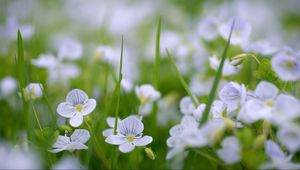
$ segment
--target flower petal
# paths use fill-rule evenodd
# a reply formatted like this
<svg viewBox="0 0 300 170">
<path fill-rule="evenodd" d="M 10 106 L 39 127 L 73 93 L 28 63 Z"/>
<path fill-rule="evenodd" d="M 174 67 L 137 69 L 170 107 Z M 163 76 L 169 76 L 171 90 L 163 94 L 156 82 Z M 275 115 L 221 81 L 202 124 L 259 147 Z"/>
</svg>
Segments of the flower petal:
<svg viewBox="0 0 300 170">
<path fill-rule="evenodd" d="M 90 113 L 95 109 L 96 105 L 96 100 L 94 99 L 88 99 L 86 103 L 84 105 L 84 109 L 83 107 L 82 113 L 84 116 Z"/>
<path fill-rule="evenodd" d="M 71 126 L 76 127 L 77 127 L 81 125 L 83 121 L 83 117 L 81 113 L 76 113 L 75 116 L 73 116 L 70 120 L 70 122 L 69 122 Z"/>
<path fill-rule="evenodd" d="M 72 104 L 73 105 L 84 104 L 88 99 L 88 98 L 87 94 L 83 91 L 79 89 L 74 89 L 70 91 L 67 95 L 66 100 L 67 102 Z"/>
<path fill-rule="evenodd" d="M 115 124 L 115 117 L 107 117 L 106 121 L 109 127 L 114 128 Z M 118 123 L 121 121 L 120 117 L 119 119 L 118 117 Z"/>
<path fill-rule="evenodd" d="M 153 138 L 150 136 L 143 136 L 142 138 L 136 139 L 133 141 L 133 144 L 137 146 L 145 146 L 149 144 L 153 141 Z"/>
<path fill-rule="evenodd" d="M 63 117 L 68 118 L 70 118 L 74 116 L 76 112 L 75 107 L 68 103 L 64 102 L 65 103 L 60 103 L 57 108 L 57 113 Z"/>
<path fill-rule="evenodd" d="M 278 88 L 273 84 L 265 81 L 261 81 L 257 86 L 254 93 L 261 99 L 264 100 L 269 100 L 275 98 L 278 93 Z"/>
<path fill-rule="evenodd" d="M 66 145 L 70 143 L 70 138 L 66 136 L 63 136 L 59 135 L 56 141 L 53 145 L 52 147 L 55 148 L 62 148 L 66 146 Z"/>
<path fill-rule="evenodd" d="M 135 147 L 132 143 L 128 142 L 124 143 L 119 146 L 119 150 L 124 153 L 127 153 L 133 150 Z"/>
<path fill-rule="evenodd" d="M 89 140 L 90 136 L 89 131 L 88 131 L 84 129 L 76 129 L 71 136 L 71 138 L 70 136 L 72 142 L 76 142 L 85 143 Z"/>
<path fill-rule="evenodd" d="M 64 149 L 67 150 L 71 150 L 69 151 L 75 150 L 88 149 L 88 147 L 82 143 L 78 142 L 72 142 L 71 144 L 67 145 L 68 146 Z"/>
<path fill-rule="evenodd" d="M 108 136 L 105 140 L 105 142 L 106 142 L 110 144 L 117 145 L 124 144 L 126 141 L 124 137 L 116 135 L 112 135 Z"/>
<path fill-rule="evenodd" d="M 129 116 L 120 122 L 118 126 L 118 129 L 120 133 L 126 136 L 129 135 L 133 135 L 135 136 L 143 132 L 144 128 L 144 126 L 141 120 L 133 116 Z"/>
<path fill-rule="evenodd" d="M 107 129 L 102 132 L 102 135 L 105 137 L 107 137 L 114 134 L 114 129 L 112 128 L 108 129 Z"/>
<path fill-rule="evenodd" d="M 279 145 L 274 142 L 270 140 L 269 140 L 265 143 L 265 147 L 266 153 L 270 158 L 273 161 L 278 161 L 283 160 L 287 158 L 286 156 L 279 146 Z"/>
</svg>

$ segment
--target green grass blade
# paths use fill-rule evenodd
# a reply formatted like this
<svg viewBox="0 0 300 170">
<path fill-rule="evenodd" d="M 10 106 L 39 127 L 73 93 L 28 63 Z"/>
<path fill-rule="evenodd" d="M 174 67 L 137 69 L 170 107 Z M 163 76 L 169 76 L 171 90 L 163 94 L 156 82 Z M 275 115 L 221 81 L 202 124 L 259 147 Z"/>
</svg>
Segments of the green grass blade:
<svg viewBox="0 0 300 170">
<path fill-rule="evenodd" d="M 235 20 L 233 20 L 233 22 L 231 26 L 230 34 L 229 35 L 228 40 L 224 49 L 219 67 L 215 76 L 214 82 L 207 100 L 206 107 L 203 113 L 202 118 L 200 121 L 200 126 L 207 122 L 208 118 L 212 103 L 213 103 L 216 93 L 218 86 L 219 83 L 222 75 L 222 72 L 224 64 L 227 54 L 227 53 L 230 43 L 232 32 L 234 26 Z"/>
<path fill-rule="evenodd" d="M 199 106 L 198 105 L 198 103 L 194 96 L 192 94 L 191 89 L 190 91 L 189 87 L 185 81 L 177 66 L 169 52 L 167 48 L 166 51 L 168 57 L 176 72 L 176 74 L 180 82 L 190 97 L 195 107 Z"/>
<path fill-rule="evenodd" d="M 117 103 L 115 115 L 115 121 L 114 130 L 114 134 L 116 134 L 117 127 L 118 121 L 119 106 L 120 100 L 121 83 L 122 79 L 122 71 L 123 55 L 123 37 L 122 35 L 121 50 L 120 60 L 119 73 L 119 78 L 117 86 Z"/>
<path fill-rule="evenodd" d="M 158 89 L 159 83 L 159 75 L 160 59 L 160 42 L 161 26 L 161 22 L 162 18 L 160 15 L 157 26 L 156 39 L 155 57 L 154 74 L 154 84 L 156 88 L 157 89 Z"/>
</svg>

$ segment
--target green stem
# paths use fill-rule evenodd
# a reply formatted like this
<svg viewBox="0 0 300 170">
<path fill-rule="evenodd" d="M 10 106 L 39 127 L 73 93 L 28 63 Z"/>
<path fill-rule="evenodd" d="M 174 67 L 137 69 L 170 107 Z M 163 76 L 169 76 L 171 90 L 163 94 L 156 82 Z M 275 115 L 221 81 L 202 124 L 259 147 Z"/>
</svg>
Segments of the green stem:
<svg viewBox="0 0 300 170">
<path fill-rule="evenodd" d="M 185 81 L 178 68 L 172 57 L 169 52 L 167 48 L 166 51 L 166 52 L 170 61 L 174 68 L 176 72 L 176 74 L 181 84 L 184 88 L 186 92 L 187 92 L 191 99 L 195 107 L 198 107 L 199 104 L 198 103 L 194 96 L 189 88 L 189 87 Z"/>
<path fill-rule="evenodd" d="M 31 105 L 36 119 L 38 126 L 42 133 L 42 127 L 38 117 L 37 112 L 35 108 L 35 107 L 31 101 L 30 103 Z"/>
<path fill-rule="evenodd" d="M 223 68 L 227 54 L 228 49 L 230 44 L 231 34 L 232 36 L 232 31 L 234 27 L 235 20 L 234 20 L 231 26 L 231 28 L 227 43 L 226 44 L 225 48 L 223 52 L 221 61 L 219 67 L 215 76 L 215 77 L 212 88 L 208 97 L 208 101 L 207 101 L 206 105 L 202 118 L 200 122 L 200 126 L 201 126 L 207 122 L 209 113 L 211 108 L 212 103 L 213 103 L 218 86 L 219 83 L 222 75 Z"/>
<path fill-rule="evenodd" d="M 160 15 L 158 22 L 156 36 L 156 40 L 155 57 L 154 74 L 154 84 L 157 90 L 158 90 L 159 84 L 159 74 L 160 58 L 160 38 L 161 26 L 161 22 L 162 18 Z"/>
</svg>

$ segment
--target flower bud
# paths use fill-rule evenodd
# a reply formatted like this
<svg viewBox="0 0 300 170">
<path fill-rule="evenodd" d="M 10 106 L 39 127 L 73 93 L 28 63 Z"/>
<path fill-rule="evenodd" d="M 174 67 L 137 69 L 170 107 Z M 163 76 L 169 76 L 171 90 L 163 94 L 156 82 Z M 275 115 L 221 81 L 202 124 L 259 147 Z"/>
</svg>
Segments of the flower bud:
<svg viewBox="0 0 300 170">
<path fill-rule="evenodd" d="M 256 138 L 254 142 L 254 146 L 255 148 L 259 148 L 263 146 L 266 140 L 266 135 L 264 134 L 262 134 L 257 137 Z"/>
<path fill-rule="evenodd" d="M 149 159 L 150 158 L 151 160 L 155 160 L 156 156 L 154 152 L 153 152 L 151 148 L 144 147 L 146 148 L 144 150 L 145 152 Z"/>
<path fill-rule="evenodd" d="M 244 60 L 247 56 L 247 54 L 243 53 L 241 54 L 239 54 L 231 58 L 231 60 L 230 64 L 234 66 L 238 66 L 242 64 Z"/>
</svg>

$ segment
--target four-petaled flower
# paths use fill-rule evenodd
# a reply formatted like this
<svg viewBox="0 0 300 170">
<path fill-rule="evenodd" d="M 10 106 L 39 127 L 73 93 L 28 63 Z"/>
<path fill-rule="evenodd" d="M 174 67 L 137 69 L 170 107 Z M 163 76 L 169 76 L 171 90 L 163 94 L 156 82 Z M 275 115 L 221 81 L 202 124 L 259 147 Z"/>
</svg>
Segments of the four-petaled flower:
<svg viewBox="0 0 300 170">
<path fill-rule="evenodd" d="M 153 139 L 152 138 L 151 136 L 142 136 L 142 133 L 144 129 L 144 126 L 141 120 L 133 116 L 129 116 L 118 123 L 118 132 L 116 135 L 112 135 L 108 136 L 105 140 L 107 143 L 115 145 L 119 145 L 119 150 L 124 153 L 127 153 L 133 150 L 134 150 L 135 146 L 145 146 L 151 143 Z"/>
<path fill-rule="evenodd" d="M 66 118 L 70 118 L 70 125 L 74 127 L 77 127 L 81 125 L 83 121 L 83 116 L 87 115 L 93 111 L 95 109 L 96 105 L 96 100 L 94 99 L 89 99 L 86 93 L 79 89 L 73 89 L 68 93 L 66 98 L 66 102 L 60 103 L 57 108 L 57 111 L 59 115 Z"/>
<path fill-rule="evenodd" d="M 88 147 L 83 143 L 85 143 L 89 140 L 90 136 L 89 132 L 87 130 L 81 129 L 76 129 L 70 137 L 66 136 L 59 135 L 57 140 L 52 147 L 53 149 L 49 152 L 56 153 L 66 150 L 72 151 L 75 150 L 88 149 Z"/>
</svg>

